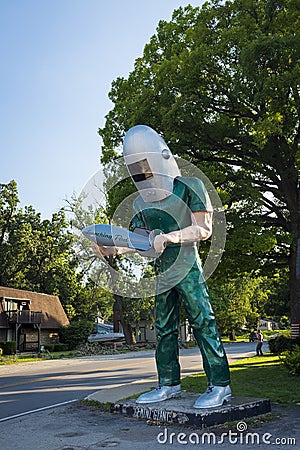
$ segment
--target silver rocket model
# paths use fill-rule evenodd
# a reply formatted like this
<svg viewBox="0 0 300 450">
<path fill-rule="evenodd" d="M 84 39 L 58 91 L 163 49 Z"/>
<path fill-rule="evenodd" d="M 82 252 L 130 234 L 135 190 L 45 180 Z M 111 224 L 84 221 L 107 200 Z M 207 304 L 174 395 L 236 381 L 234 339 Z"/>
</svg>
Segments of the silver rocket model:
<svg viewBox="0 0 300 450">
<path fill-rule="evenodd" d="M 147 251 L 151 249 L 152 245 L 149 236 L 150 232 L 147 230 L 141 230 L 141 232 L 132 232 L 124 228 L 112 225 L 106 224 L 94 224 L 83 229 L 82 232 L 88 239 L 100 245 L 107 246 L 122 247 L 131 248 L 142 251 Z"/>
</svg>

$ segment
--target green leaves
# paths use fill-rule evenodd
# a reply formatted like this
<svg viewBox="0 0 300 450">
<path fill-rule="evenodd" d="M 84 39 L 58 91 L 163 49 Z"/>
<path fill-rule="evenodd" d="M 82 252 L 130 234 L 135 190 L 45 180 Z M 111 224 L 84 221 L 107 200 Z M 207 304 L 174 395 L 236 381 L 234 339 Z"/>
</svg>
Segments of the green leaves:
<svg viewBox="0 0 300 450">
<path fill-rule="evenodd" d="M 76 271 L 78 264 L 72 247 L 73 237 L 71 233 L 67 231 L 67 224 L 64 212 L 61 210 L 53 215 L 51 220 L 42 220 L 40 215 L 30 205 L 23 210 L 18 208 L 17 186 L 15 182 L 11 182 L 6 185 L 1 185 L 0 197 L 0 284 L 2 285 L 59 295 L 63 303 L 69 303 L 76 296 L 77 286 L 80 276 Z"/>
<path fill-rule="evenodd" d="M 275 249 L 278 241 L 268 235 L 280 226 L 287 232 L 299 219 L 297 201 L 299 194 L 298 172 L 299 168 L 299 74 L 300 46 L 299 5 L 293 0 L 266 1 L 236 0 L 231 2 L 209 1 L 201 8 L 188 7 L 176 9 L 170 22 L 160 21 L 156 33 L 145 47 L 143 55 L 136 60 L 134 71 L 130 73 L 128 79 L 120 78 L 114 82 L 110 96 L 115 105 L 107 116 L 105 126 L 99 133 L 104 137 L 103 155 L 108 155 L 119 148 L 125 130 L 138 123 L 145 123 L 163 134 L 173 152 L 199 165 L 217 186 L 228 210 L 228 221 L 239 215 L 241 220 L 234 225 L 241 235 L 245 235 L 247 214 L 251 210 L 251 222 L 261 240 L 261 253 L 269 252 L 271 245 Z"/>
<path fill-rule="evenodd" d="M 296 276 L 296 244 L 300 236 L 300 184 L 299 180 L 300 158 L 299 154 L 300 124 L 300 9 L 298 0 L 235 0 L 226 2 L 212 0 L 205 3 L 202 8 L 184 7 L 174 11 L 171 22 L 160 21 L 155 34 L 146 45 L 143 54 L 136 60 L 134 69 L 127 78 L 118 78 L 113 84 L 110 97 L 114 104 L 100 133 L 103 138 L 103 158 L 119 151 L 124 133 L 131 126 L 143 123 L 152 127 L 162 134 L 173 152 L 199 166 L 216 186 L 225 208 L 228 227 L 226 250 L 214 279 L 224 280 L 225 276 L 236 279 L 248 274 L 270 276 L 280 270 L 290 269 L 290 287 L 293 322 L 300 323 L 300 280 Z"/>
</svg>

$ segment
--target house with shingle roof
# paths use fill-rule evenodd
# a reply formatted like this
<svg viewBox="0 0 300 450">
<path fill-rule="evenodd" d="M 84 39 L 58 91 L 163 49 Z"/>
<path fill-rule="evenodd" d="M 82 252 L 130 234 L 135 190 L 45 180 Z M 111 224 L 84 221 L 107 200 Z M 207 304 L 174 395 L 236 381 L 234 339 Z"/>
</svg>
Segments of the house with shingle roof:
<svg viewBox="0 0 300 450">
<path fill-rule="evenodd" d="M 0 286 L 0 341 L 16 341 L 17 347 L 17 351 L 26 351 L 39 350 L 42 345 L 54 343 L 58 343 L 58 332 L 60 328 L 69 325 L 69 321 L 58 296 L 5 287 Z"/>
</svg>

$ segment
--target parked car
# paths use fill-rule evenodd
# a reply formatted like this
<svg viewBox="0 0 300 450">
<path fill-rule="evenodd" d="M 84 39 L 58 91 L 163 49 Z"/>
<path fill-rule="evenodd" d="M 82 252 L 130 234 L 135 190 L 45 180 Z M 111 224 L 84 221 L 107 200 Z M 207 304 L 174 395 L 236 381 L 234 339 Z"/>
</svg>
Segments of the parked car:
<svg viewBox="0 0 300 450">
<path fill-rule="evenodd" d="M 255 333 L 254 331 L 250 333 L 249 338 L 249 342 L 253 342 L 257 341 L 257 336 L 256 331 Z"/>
<path fill-rule="evenodd" d="M 94 331 L 90 334 L 88 338 L 88 342 L 103 342 L 116 341 L 120 341 L 124 340 L 125 337 L 123 333 L 115 332 L 114 333 L 113 328 L 112 326 L 104 325 L 100 324 L 102 325 L 97 324 Z"/>
</svg>

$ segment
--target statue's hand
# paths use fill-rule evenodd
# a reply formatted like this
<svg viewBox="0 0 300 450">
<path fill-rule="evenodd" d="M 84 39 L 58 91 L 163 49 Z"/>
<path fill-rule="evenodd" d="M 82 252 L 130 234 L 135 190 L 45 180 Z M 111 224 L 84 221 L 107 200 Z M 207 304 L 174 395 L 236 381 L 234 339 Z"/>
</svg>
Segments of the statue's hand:
<svg viewBox="0 0 300 450">
<path fill-rule="evenodd" d="M 118 251 L 116 247 L 109 246 L 105 246 L 92 242 L 91 245 L 93 251 L 96 256 L 100 258 L 104 258 L 106 256 L 114 256 L 118 254 Z"/>
<path fill-rule="evenodd" d="M 97 244 L 93 242 L 91 243 L 91 247 L 95 255 L 100 258 L 102 258 L 107 255 L 106 254 L 104 246 Z"/>
<path fill-rule="evenodd" d="M 167 236 L 164 234 L 160 234 L 154 237 L 153 246 L 157 255 L 157 256 L 161 255 L 164 251 L 166 247 L 167 243 Z"/>
<path fill-rule="evenodd" d="M 117 256 L 130 253 L 134 253 L 138 251 L 135 249 L 125 247 L 107 246 L 103 246 L 103 245 L 92 242 L 91 244 L 92 250 L 93 250 L 95 255 L 101 258 L 105 257 L 106 256 Z"/>
</svg>

